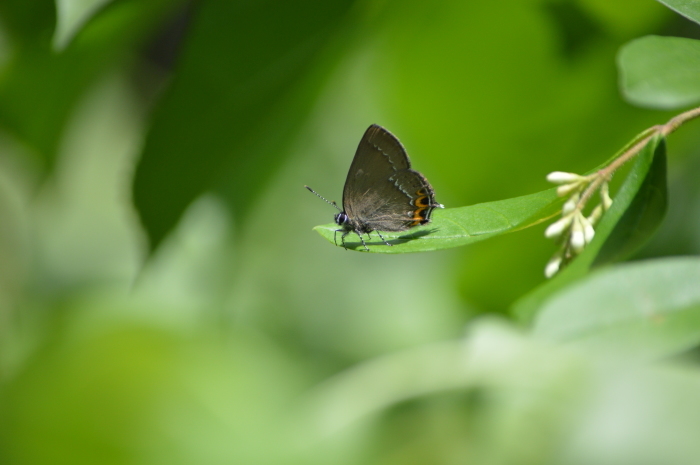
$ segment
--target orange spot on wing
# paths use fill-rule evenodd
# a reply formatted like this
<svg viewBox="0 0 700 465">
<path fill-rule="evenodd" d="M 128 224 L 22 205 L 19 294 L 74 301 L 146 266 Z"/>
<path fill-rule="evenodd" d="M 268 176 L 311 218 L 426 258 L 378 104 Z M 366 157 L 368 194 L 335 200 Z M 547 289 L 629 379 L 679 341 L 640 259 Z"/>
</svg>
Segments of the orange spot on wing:
<svg viewBox="0 0 700 465">
<path fill-rule="evenodd" d="M 419 208 L 418 209 L 414 211 L 414 214 L 412 220 L 411 226 L 416 226 L 425 222 L 427 218 L 426 219 L 427 213 L 427 206 Z"/>
</svg>

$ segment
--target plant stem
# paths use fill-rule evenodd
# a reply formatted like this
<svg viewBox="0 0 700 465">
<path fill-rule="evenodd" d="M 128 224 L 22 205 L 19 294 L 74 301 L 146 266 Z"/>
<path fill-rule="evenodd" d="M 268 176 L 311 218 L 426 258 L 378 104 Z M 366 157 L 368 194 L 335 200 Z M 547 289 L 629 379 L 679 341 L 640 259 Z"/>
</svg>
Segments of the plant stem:
<svg viewBox="0 0 700 465">
<path fill-rule="evenodd" d="M 700 107 L 693 109 L 676 116 L 663 125 L 661 133 L 666 136 L 673 132 L 677 129 L 683 124 L 687 122 L 700 116 Z"/>
<path fill-rule="evenodd" d="M 651 127 L 645 131 L 634 141 L 629 146 L 622 154 L 607 166 L 597 172 L 594 179 L 585 190 L 581 196 L 576 208 L 582 209 L 603 183 L 609 181 L 616 170 L 640 153 L 650 140 L 658 134 L 665 137 L 672 133 L 685 123 L 694 119 L 700 117 L 700 106 L 674 117 L 664 124 Z"/>
</svg>

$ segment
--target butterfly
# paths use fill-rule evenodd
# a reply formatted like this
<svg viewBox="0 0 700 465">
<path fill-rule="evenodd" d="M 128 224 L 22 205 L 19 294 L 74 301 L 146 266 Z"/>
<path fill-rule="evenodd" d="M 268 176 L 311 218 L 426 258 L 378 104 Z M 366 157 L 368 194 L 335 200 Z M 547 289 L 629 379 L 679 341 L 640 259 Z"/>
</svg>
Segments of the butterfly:
<svg viewBox="0 0 700 465">
<path fill-rule="evenodd" d="M 345 238 L 351 231 L 358 235 L 365 249 L 369 251 L 362 235 L 375 231 L 386 245 L 391 246 L 379 231 L 399 232 L 429 223 L 434 208 L 445 208 L 436 201 L 433 189 L 427 179 L 419 172 L 412 169 L 409 158 L 403 146 L 397 138 L 383 127 L 373 124 L 366 131 L 361 139 L 348 173 L 343 192 L 343 208 L 321 196 L 307 185 L 307 189 L 339 210 L 333 219 L 341 227 L 335 232 L 342 232 L 341 241 L 345 249 Z"/>
</svg>

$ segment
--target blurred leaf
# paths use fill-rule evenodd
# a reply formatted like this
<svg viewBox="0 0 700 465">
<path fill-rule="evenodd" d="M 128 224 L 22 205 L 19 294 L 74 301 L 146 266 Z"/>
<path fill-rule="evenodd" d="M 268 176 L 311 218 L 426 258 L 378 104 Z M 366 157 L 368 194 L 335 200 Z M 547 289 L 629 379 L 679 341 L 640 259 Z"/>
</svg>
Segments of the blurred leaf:
<svg viewBox="0 0 700 465">
<path fill-rule="evenodd" d="M 661 364 L 639 367 L 624 363 L 612 363 L 606 356 L 600 366 L 601 378 L 591 392 L 591 401 L 578 416 L 570 432 L 568 443 L 559 449 L 563 453 L 555 463 L 610 465 L 637 465 L 646 464 L 683 465 L 694 463 L 696 457 L 700 456 L 700 444 L 697 440 L 696 430 L 700 409 L 697 393 L 700 388 L 700 376 L 695 366 L 681 367 Z"/>
<path fill-rule="evenodd" d="M 656 135 L 636 157 L 634 164 L 614 198 L 613 205 L 603 216 L 597 227 L 594 239 L 580 255 L 554 277 L 517 301 L 510 311 L 521 320 L 528 321 L 535 315 L 542 303 L 553 294 L 586 275 L 592 266 L 600 266 L 624 253 L 628 254 L 632 252 L 632 247 L 638 247 L 654 230 L 662 218 L 665 207 L 665 193 L 661 194 L 660 189 L 665 187 L 665 181 L 659 181 L 661 173 L 665 174 L 665 141 Z M 603 247 L 610 238 L 620 248 L 619 252 Z M 627 238 L 635 238 L 631 244 L 622 243 Z"/>
<path fill-rule="evenodd" d="M 673 16 L 673 12 L 659 3 L 653 1 L 643 2 L 636 0 L 617 0 L 613 2 L 606 0 L 580 0 L 579 4 L 606 26 L 606 33 L 625 38 L 637 37 L 647 33 L 651 30 L 657 30 Z"/>
<path fill-rule="evenodd" d="M 177 340 L 170 335 L 142 328 L 131 330 L 113 330 L 87 341 L 76 341 L 61 334 L 60 323 L 54 321 L 49 341 L 42 341 L 45 346 L 34 352 L 32 356 L 12 378 L 4 381 L 0 396 L 1 400 L 0 431 L 0 460 L 4 463 L 31 464 L 71 463 L 80 464 L 101 463 L 111 465 L 126 463 L 126 457 L 133 457 L 133 446 L 115 438 L 125 438 L 144 427 L 143 422 L 149 419 L 148 409 L 153 398 L 158 395 L 173 377 L 173 356 L 177 350 Z M 36 431 L 40 431 L 44 440 L 41 447 L 33 447 Z"/>
<path fill-rule="evenodd" d="M 570 287 L 554 295 L 545 302 L 534 321 L 534 333 L 550 340 L 577 344 L 613 352 L 623 351 L 645 359 L 663 357 L 686 350 L 700 343 L 700 258 L 682 257 L 629 263 L 599 271 Z"/>
<path fill-rule="evenodd" d="M 446 444 L 429 460 L 413 462 L 396 460 L 377 463 L 479 463 L 533 465 L 560 463 L 612 465 L 629 464 L 662 464 L 685 465 L 692 462 L 700 451 L 696 428 L 700 404 L 697 397 L 700 378 L 696 369 L 654 365 L 650 367 L 629 364 L 578 350 L 558 350 L 547 341 L 519 334 L 510 327 L 490 320 L 474 321 L 465 339 L 411 349 L 365 362 L 330 379 L 309 394 L 306 405 L 307 420 L 291 422 L 299 436 L 310 435 L 321 445 L 340 440 L 359 430 L 376 439 L 371 445 L 373 451 L 391 447 L 386 438 L 401 431 L 385 431 L 388 422 L 368 422 L 421 404 L 430 411 L 429 421 L 414 426 L 422 437 L 429 435 L 440 419 L 434 401 L 447 392 L 457 395 L 471 407 L 458 410 L 461 414 L 452 426 L 453 431 L 470 427 L 469 434 L 454 439 L 463 447 Z M 451 450 L 452 455 L 441 455 L 442 450 Z M 298 442 L 304 446 L 309 438 L 303 438 Z M 365 460 L 350 463 L 375 463 Z M 317 447 L 322 453 L 329 449 Z"/>
<path fill-rule="evenodd" d="M 186 335 L 145 324 L 119 323 L 115 319 L 91 320 L 95 314 L 104 314 L 108 300 L 87 305 L 88 318 L 75 318 L 72 307 L 59 310 L 52 308 L 52 315 L 61 314 L 50 327 L 49 336 L 11 376 L 4 375 L 0 391 L 0 464 L 47 465 L 58 463 L 120 465 L 157 462 L 170 464 L 221 463 L 283 463 L 282 458 L 291 448 L 279 435 L 273 436 L 280 414 L 299 393 L 304 377 L 284 352 L 253 332 L 233 331 L 227 339 L 215 331 L 198 329 Z M 39 448 L 36 443 L 36 434 L 41 434 L 42 442 Z M 141 308 L 147 315 L 154 307 L 145 306 Z M 121 308 L 122 313 L 128 313 L 130 308 Z"/>
<path fill-rule="evenodd" d="M 555 451 L 552 436 L 567 424 L 567 417 L 580 406 L 580 387 L 588 384 L 589 374 L 584 368 L 588 361 L 561 351 L 553 351 L 550 346 L 518 332 L 501 320 L 483 319 L 472 323 L 465 339 L 431 344 L 390 354 L 359 364 L 326 381 L 310 393 L 301 408 L 305 418 L 301 422 L 296 417 L 292 423 L 298 431 L 301 444 L 345 436 L 363 420 L 389 413 L 393 407 L 447 393 L 461 394 L 465 400 L 471 392 L 477 399 L 477 414 L 462 410 L 459 423 L 472 425 L 477 437 L 463 437 L 457 438 L 464 447 L 455 449 L 456 456 L 438 459 L 444 452 L 438 451 L 431 461 L 418 463 L 492 463 L 535 464 L 548 463 Z M 532 415 L 538 417 L 537 428 L 532 428 Z M 421 433 L 426 434 L 434 425 L 424 428 L 419 426 Z M 299 429 L 298 424 L 309 425 Z"/>
<path fill-rule="evenodd" d="M 673 10 L 686 17 L 700 24 L 700 2 L 693 0 L 657 0 L 661 3 L 667 6 Z"/>
<path fill-rule="evenodd" d="M 235 214 L 237 224 L 243 222 L 254 200 L 288 153 L 285 149 L 296 134 L 322 86 L 324 78 L 349 41 L 344 34 L 353 1 L 304 0 L 300 2 L 246 1 L 229 2 L 215 1 L 202 2 L 182 57 L 176 79 L 154 115 L 152 124 L 134 180 L 134 200 L 149 237 L 151 248 L 155 248 L 175 225 L 188 205 L 203 192 L 214 189 L 222 194 Z"/>
<path fill-rule="evenodd" d="M 520 197 L 445 210 L 435 209 L 430 224 L 412 229 L 408 232 L 388 233 L 381 233 L 393 246 L 388 248 L 375 232 L 373 240 L 366 242 L 372 253 L 406 253 L 436 250 L 466 245 L 498 235 L 519 230 L 539 223 L 553 216 L 558 210 L 562 201 L 557 195 L 556 188 Z M 338 225 L 328 224 L 313 228 L 333 244 Z M 345 245 L 352 250 L 365 251 L 355 232 L 346 236 Z M 339 237 L 337 246 L 343 246 Z"/>
<path fill-rule="evenodd" d="M 630 42 L 621 49 L 618 56 L 618 64 L 620 75 L 620 84 L 623 95 L 629 102 L 640 106 L 664 109 L 673 109 L 696 104 L 700 101 L 700 50 L 700 41 L 691 39 L 671 37 L 648 36 Z"/>
<path fill-rule="evenodd" d="M 33 41 L 46 40 L 55 25 L 55 7 L 54 0 L 36 0 L 32 2 L 28 2 L 23 0 L 5 0 L 0 3 L 0 17 L 2 20 L 3 34 L 9 35 L 4 40 L 11 38 L 13 42 L 25 43 Z"/>
<path fill-rule="evenodd" d="M 53 39 L 53 45 L 56 50 L 61 50 L 65 48 L 70 41 L 84 25 L 100 8 L 104 6 L 112 0 L 56 0 L 57 24 Z"/>
<path fill-rule="evenodd" d="M 10 15 L 2 18 L 11 24 L 13 52 L 0 80 L 0 124 L 33 149 L 44 159 L 47 168 L 51 169 L 66 121 L 78 100 L 101 73 L 128 57 L 128 53 L 162 20 L 165 14 L 180 5 L 181 1 L 157 0 L 150 1 L 130 0 L 120 1 L 110 5 L 93 18 L 62 53 L 58 54 L 51 47 L 51 24 L 46 21 L 52 14 L 53 7 L 50 2 L 39 7 L 35 3 L 22 0 L 1 1 L 2 14 Z"/>
<path fill-rule="evenodd" d="M 577 2 L 548 1 L 544 3 L 543 6 L 548 15 L 551 15 L 553 25 L 557 28 L 557 32 L 559 37 L 558 44 L 564 57 L 570 60 L 574 60 L 578 56 L 582 55 L 592 46 L 590 45 L 601 38 L 604 34 L 604 30 L 595 17 L 585 10 L 581 4 Z"/>
</svg>

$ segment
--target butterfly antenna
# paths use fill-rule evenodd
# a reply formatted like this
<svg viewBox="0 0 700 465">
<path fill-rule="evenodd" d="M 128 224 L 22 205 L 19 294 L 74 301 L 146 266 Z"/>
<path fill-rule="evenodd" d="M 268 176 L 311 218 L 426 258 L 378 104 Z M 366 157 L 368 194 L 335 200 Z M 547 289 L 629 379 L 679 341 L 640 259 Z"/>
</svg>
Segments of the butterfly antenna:
<svg viewBox="0 0 700 465">
<path fill-rule="evenodd" d="M 325 198 L 316 192 L 311 188 L 310 187 L 305 185 L 304 187 L 317 196 L 340 211 L 342 211 L 340 207 L 337 205 L 335 201 L 330 201 Z"/>
</svg>

